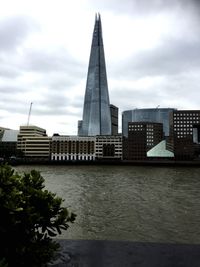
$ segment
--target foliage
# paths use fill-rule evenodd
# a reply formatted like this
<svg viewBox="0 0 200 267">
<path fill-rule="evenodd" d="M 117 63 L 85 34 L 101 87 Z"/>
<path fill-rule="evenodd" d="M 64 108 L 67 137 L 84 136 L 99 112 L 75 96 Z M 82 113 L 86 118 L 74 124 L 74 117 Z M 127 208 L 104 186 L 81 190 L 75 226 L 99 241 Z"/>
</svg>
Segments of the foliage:
<svg viewBox="0 0 200 267">
<path fill-rule="evenodd" d="M 1 248 L 0 253 L 0 259 L 4 259 L 8 264 L 8 266 L 28 266 L 33 267 L 46 266 L 46 263 L 52 260 L 59 247 L 59 245 L 51 238 L 61 233 L 62 230 L 67 230 L 69 226 L 69 223 L 73 223 L 76 215 L 70 212 L 65 208 L 61 206 L 64 200 L 56 196 L 57 195 L 44 189 L 44 179 L 39 172 L 33 170 L 29 173 L 25 173 L 22 175 L 17 174 L 10 166 L 6 165 L 0 167 L 0 212 L 1 216 L 0 225 L 0 244 Z"/>
<path fill-rule="evenodd" d="M 0 267 L 8 267 L 8 265 L 5 259 L 6 258 L 4 258 L 0 260 Z"/>
</svg>

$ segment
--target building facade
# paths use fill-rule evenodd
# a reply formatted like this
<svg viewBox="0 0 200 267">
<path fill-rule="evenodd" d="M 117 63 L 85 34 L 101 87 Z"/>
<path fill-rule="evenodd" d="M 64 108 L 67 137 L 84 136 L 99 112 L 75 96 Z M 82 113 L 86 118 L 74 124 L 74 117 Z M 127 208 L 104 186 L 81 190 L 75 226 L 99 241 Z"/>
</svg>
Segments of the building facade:
<svg viewBox="0 0 200 267">
<path fill-rule="evenodd" d="M 51 150 L 51 160 L 54 161 L 91 161 L 95 160 L 95 137 L 89 137 L 69 136 L 62 136 L 56 135 L 52 137 L 50 152 Z"/>
<path fill-rule="evenodd" d="M 17 156 L 17 136 L 19 132 L 18 130 L 14 130 L 2 128 L 0 128 L 0 157 L 7 159 L 13 156 Z"/>
<path fill-rule="evenodd" d="M 173 112 L 170 117 L 170 136 L 168 142 L 168 148 L 172 151 L 173 151 L 176 159 L 183 160 L 191 160 L 195 158 L 199 158 L 200 152 L 200 110 L 179 110 Z"/>
<path fill-rule="evenodd" d="M 131 160 L 145 160 L 147 157 L 147 152 L 153 147 L 163 140 L 163 127 L 162 123 L 140 122 L 134 122 L 130 123 L 129 121 L 128 126 L 128 138 L 124 137 L 123 155 L 124 159 Z"/>
<path fill-rule="evenodd" d="M 118 135 L 118 107 L 117 107 L 114 105 L 110 104 L 111 120 L 111 135 Z"/>
<path fill-rule="evenodd" d="M 99 14 L 96 16 L 94 29 L 91 50 L 88 70 L 86 87 L 83 112 L 83 120 L 78 122 L 78 135 L 82 136 L 111 135 L 111 123 L 110 104 L 109 99 L 107 79 L 106 68 L 103 43 L 102 32 L 101 19 Z"/>
<path fill-rule="evenodd" d="M 139 109 L 127 110 L 122 113 L 122 132 L 123 136 L 128 137 L 128 123 L 131 122 L 151 122 L 162 123 L 163 125 L 164 136 L 169 136 L 169 119 L 170 113 L 174 111 L 176 109 L 168 108 L 150 108 L 148 109 Z"/>
<path fill-rule="evenodd" d="M 32 160 L 30 159 L 36 160 L 34 159 L 43 160 L 48 160 L 50 156 L 50 140 L 51 138 L 47 136 L 46 131 L 46 130 L 36 126 L 20 126 L 20 129 L 17 140 L 17 148 L 19 152 L 20 150 L 23 156 L 23 157 Z"/>
<path fill-rule="evenodd" d="M 96 138 L 95 151 L 96 157 L 94 157 L 98 160 L 104 159 L 105 160 L 113 159 L 117 160 L 121 160 L 122 158 L 122 137 L 121 135 L 117 135 L 115 136 L 97 136 Z"/>
</svg>

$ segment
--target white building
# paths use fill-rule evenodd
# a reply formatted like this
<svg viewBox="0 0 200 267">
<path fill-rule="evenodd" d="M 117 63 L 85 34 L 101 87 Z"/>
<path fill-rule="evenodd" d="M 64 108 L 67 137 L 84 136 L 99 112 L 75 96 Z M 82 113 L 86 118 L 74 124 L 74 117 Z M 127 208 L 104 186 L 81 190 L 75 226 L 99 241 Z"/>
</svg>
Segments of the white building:
<svg viewBox="0 0 200 267">
<path fill-rule="evenodd" d="M 120 135 L 112 136 L 107 135 L 103 136 L 96 136 L 96 142 L 95 147 L 96 155 L 96 159 L 122 159 L 122 136 Z"/>
<path fill-rule="evenodd" d="M 46 130 L 36 126 L 20 126 L 20 130 L 18 136 L 17 145 L 17 149 L 21 151 L 22 151 L 24 157 L 29 158 L 40 158 L 49 159 L 50 151 L 50 142 L 51 138 L 46 135 Z"/>
<path fill-rule="evenodd" d="M 90 137 L 70 136 L 65 136 L 55 135 L 52 137 L 51 146 L 51 160 L 54 161 L 91 161 L 95 159 L 95 137 Z"/>
</svg>

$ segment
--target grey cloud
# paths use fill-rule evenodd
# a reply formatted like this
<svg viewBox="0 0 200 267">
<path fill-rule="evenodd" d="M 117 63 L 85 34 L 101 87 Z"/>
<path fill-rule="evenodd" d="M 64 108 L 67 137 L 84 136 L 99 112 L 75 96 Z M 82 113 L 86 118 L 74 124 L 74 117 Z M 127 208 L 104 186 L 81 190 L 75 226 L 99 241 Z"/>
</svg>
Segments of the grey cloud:
<svg viewBox="0 0 200 267">
<path fill-rule="evenodd" d="M 79 111 L 73 111 L 69 108 L 66 108 L 66 106 L 60 106 L 55 108 L 53 107 L 48 106 L 48 105 L 44 107 L 45 106 L 37 105 L 37 107 L 35 107 L 32 113 L 33 117 L 35 115 L 40 115 L 40 116 L 44 115 L 55 116 L 59 116 L 57 117 L 64 115 L 76 116 L 79 115 Z"/>
<path fill-rule="evenodd" d="M 0 46 L 0 52 L 10 50 L 15 48 L 20 44 L 23 42 L 23 41 L 32 30 L 36 27 L 36 23 L 30 18 L 25 16 L 16 16 L 14 17 L 8 17 L 7 19 L 1 20 L 0 21 L 0 41 L 1 39 Z"/>
<path fill-rule="evenodd" d="M 57 94 L 61 94 L 67 92 L 68 88 L 69 88 L 77 83 L 77 79 L 79 82 L 79 77 L 76 78 L 78 79 L 73 78 L 72 76 L 67 73 L 63 72 L 59 73 L 43 74 L 38 73 L 40 77 L 40 79 L 39 80 L 35 82 L 35 86 L 41 86 L 45 88 L 48 88 L 48 91 L 53 94 L 53 93 Z"/>
<path fill-rule="evenodd" d="M 199 0 L 167 0 L 123 0 L 125 1 L 117 0 L 108 0 L 110 1 L 105 0 L 97 1 L 89 0 L 90 5 L 97 8 L 97 6 L 99 10 L 106 10 L 104 9 L 110 10 L 115 13 L 121 13 L 119 14 L 126 13 L 132 15 L 146 15 L 154 13 L 157 13 L 161 11 L 168 11 L 173 12 L 176 10 L 185 10 L 195 12 L 199 9 L 200 5 Z"/>
<path fill-rule="evenodd" d="M 74 106 L 73 100 L 67 97 L 63 97 L 63 95 L 62 94 L 56 95 L 56 92 L 55 94 L 51 94 L 49 91 L 47 94 L 43 94 L 43 98 L 45 98 L 45 100 L 39 100 L 35 103 L 33 105 L 33 114 L 38 115 L 58 115 L 56 116 L 63 115 L 70 115 L 75 116 L 80 113 L 80 110 Z M 72 112 L 72 108 L 73 106 L 73 110 Z M 75 112 L 74 110 L 75 107 Z"/>
<path fill-rule="evenodd" d="M 156 13 L 160 11 L 169 11 L 171 12 L 185 10 L 192 12 L 191 11 L 193 12 L 195 9 L 200 7 L 200 5 L 199 1 L 195 0 L 189 0 L 191 1 L 185 0 L 150 0 L 152 1 L 147 0 L 143 0 L 137 1 L 138 0 L 133 0 L 134 4 L 134 9 L 141 14 L 144 13 Z"/>
<path fill-rule="evenodd" d="M 21 46 L 24 42 L 28 36 L 30 34 L 34 31 L 39 29 L 38 24 L 34 20 L 29 17 L 25 16 L 17 16 L 13 17 L 9 17 L 0 21 L 0 41 L 1 39 L 0 46 L 0 78 L 12 79 L 18 77 L 22 72 L 24 67 L 22 63 L 23 55 L 18 53 L 17 48 Z"/>
<path fill-rule="evenodd" d="M 12 99 L 16 99 L 16 95 L 17 93 L 21 93 L 25 91 L 26 89 L 21 86 L 16 85 L 10 86 L 12 85 L 2 85 L 0 86 L 1 100 L 2 100 L 3 95 L 5 95 L 9 98 L 8 99 L 14 98 Z"/>
<path fill-rule="evenodd" d="M 51 108 L 59 109 L 66 106 L 70 101 L 67 97 L 63 97 L 62 94 L 58 95 L 56 95 L 56 92 L 55 94 L 51 94 L 45 95 L 44 93 L 43 97 L 45 97 L 45 100 L 39 101 L 39 103 L 43 106 L 49 106 L 47 107 Z"/>
<path fill-rule="evenodd" d="M 32 113 L 32 116 L 39 115 L 51 115 L 51 116 L 55 115 L 59 116 L 60 115 L 66 114 L 66 109 L 64 105 L 57 106 L 55 103 L 55 105 L 48 100 L 47 102 L 40 101 L 34 102 L 33 103 L 31 115 Z M 16 113 L 25 115 L 29 116 L 28 115 L 30 104 L 28 101 L 19 100 L 15 101 L 11 99 L 10 101 L 0 100 L 0 106 L 2 110 L 5 110 L 9 112 L 14 115 Z"/>
<path fill-rule="evenodd" d="M 139 108 L 152 107 L 156 106 L 162 103 L 160 103 L 162 98 L 160 96 L 159 91 L 154 89 L 154 91 L 149 88 L 149 90 L 139 90 L 136 88 L 129 89 L 125 88 L 121 89 L 123 90 L 116 90 L 114 95 L 112 97 L 112 103 L 120 107 L 120 109 L 125 110 L 135 108 Z"/>
<path fill-rule="evenodd" d="M 32 112 L 33 117 L 34 115 L 38 115 L 43 116 L 41 115 L 57 116 L 62 115 L 66 113 L 63 107 L 57 107 L 56 109 L 48 107 L 49 106 L 45 106 L 45 108 L 42 106 L 38 105 L 36 108 L 35 106 L 33 111 Z"/>
<path fill-rule="evenodd" d="M 82 97 L 76 97 L 76 99 L 75 99 L 70 103 L 74 106 L 72 107 L 78 108 L 82 110 L 84 101 L 84 98 Z"/>
<path fill-rule="evenodd" d="M 52 71 L 57 72 L 63 71 L 67 68 L 66 67 L 65 61 L 63 57 L 59 57 L 62 55 L 57 55 L 56 51 L 55 54 L 51 52 L 52 53 L 50 53 L 43 51 L 34 51 L 30 53 L 29 53 L 28 57 L 29 61 L 28 64 L 28 68 L 33 71 L 42 72 L 48 72 Z"/>
<path fill-rule="evenodd" d="M 71 99 L 67 97 L 64 97 L 62 93 L 58 96 L 48 93 L 48 95 L 46 95 L 46 99 L 38 102 L 35 109 L 36 114 L 46 114 L 57 115 L 57 116 L 62 115 L 79 116 L 79 118 L 81 113 L 82 115 L 83 101 L 80 97 L 75 99 Z"/>
<path fill-rule="evenodd" d="M 137 85 L 133 85 L 131 89 L 126 87 L 122 88 L 113 88 L 110 95 L 113 103 L 117 105 L 123 110 L 135 108 L 155 107 L 159 105 L 162 107 L 166 107 L 185 108 L 185 106 L 190 107 L 191 105 L 197 109 L 199 108 L 200 90 L 200 71 L 194 74 L 190 72 L 188 73 L 181 73 L 181 74 L 165 76 L 165 78 L 151 84 L 146 89 L 142 88 L 137 88 Z"/>
<path fill-rule="evenodd" d="M 0 61 L 3 62 L 0 65 L 0 77 L 9 78 L 15 78 L 20 75 L 21 71 L 17 68 L 16 68 L 13 66 L 8 64 L 8 63 Z M 0 59 L 1 61 L 1 57 Z"/>
<path fill-rule="evenodd" d="M 20 114 L 28 114 L 28 105 L 27 107 L 25 106 L 23 101 L 15 100 L 17 101 L 13 100 L 7 100 L 7 101 L 3 99 L 4 100 L 0 100 L 0 106 L 2 110 L 5 110 L 9 112 L 14 115 L 17 113 Z"/>
<path fill-rule="evenodd" d="M 0 108 L 9 112 L 14 115 L 17 113 L 20 114 L 28 114 L 30 102 L 29 101 L 26 97 L 26 93 L 28 92 L 29 88 L 25 88 L 15 85 L 17 86 L 6 86 L 0 87 Z"/>
<path fill-rule="evenodd" d="M 161 46 L 147 51 L 143 51 L 138 54 L 136 54 L 131 57 L 125 62 L 112 69 L 113 73 L 112 75 L 120 77 L 124 79 L 128 78 L 135 79 L 146 76 L 169 75 L 175 75 L 179 73 L 182 73 L 195 70 L 200 69 L 200 42 L 193 43 L 183 42 L 182 40 L 178 41 L 169 40 Z"/>
<path fill-rule="evenodd" d="M 78 62 L 73 58 L 69 55 L 67 50 L 62 48 L 58 48 L 55 50 L 48 50 L 47 48 L 47 51 L 43 50 L 32 50 L 26 51 L 25 55 L 24 64 L 28 70 L 39 72 L 57 72 L 64 71 L 67 73 L 72 73 L 72 69 L 73 70 L 76 68 L 77 73 L 79 71 L 81 67 L 79 62 Z"/>
</svg>

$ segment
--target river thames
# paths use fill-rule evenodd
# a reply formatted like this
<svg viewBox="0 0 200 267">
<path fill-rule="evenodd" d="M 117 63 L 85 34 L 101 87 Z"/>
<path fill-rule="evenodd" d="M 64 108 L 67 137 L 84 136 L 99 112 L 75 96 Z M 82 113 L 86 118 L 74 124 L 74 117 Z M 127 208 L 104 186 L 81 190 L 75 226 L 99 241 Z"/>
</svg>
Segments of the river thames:
<svg viewBox="0 0 200 267">
<path fill-rule="evenodd" d="M 169 243 L 200 244 L 200 168 L 188 167 L 125 166 L 91 165 L 45 166 L 40 165 L 30 166 L 25 166 L 16 166 L 15 170 L 20 173 L 29 171 L 33 169 L 40 171 L 45 180 L 45 184 L 47 189 L 54 192 L 65 200 L 64 205 L 77 214 L 76 222 L 65 232 L 59 238 L 78 239 L 113 240 L 126 240 L 144 242 Z"/>
</svg>

